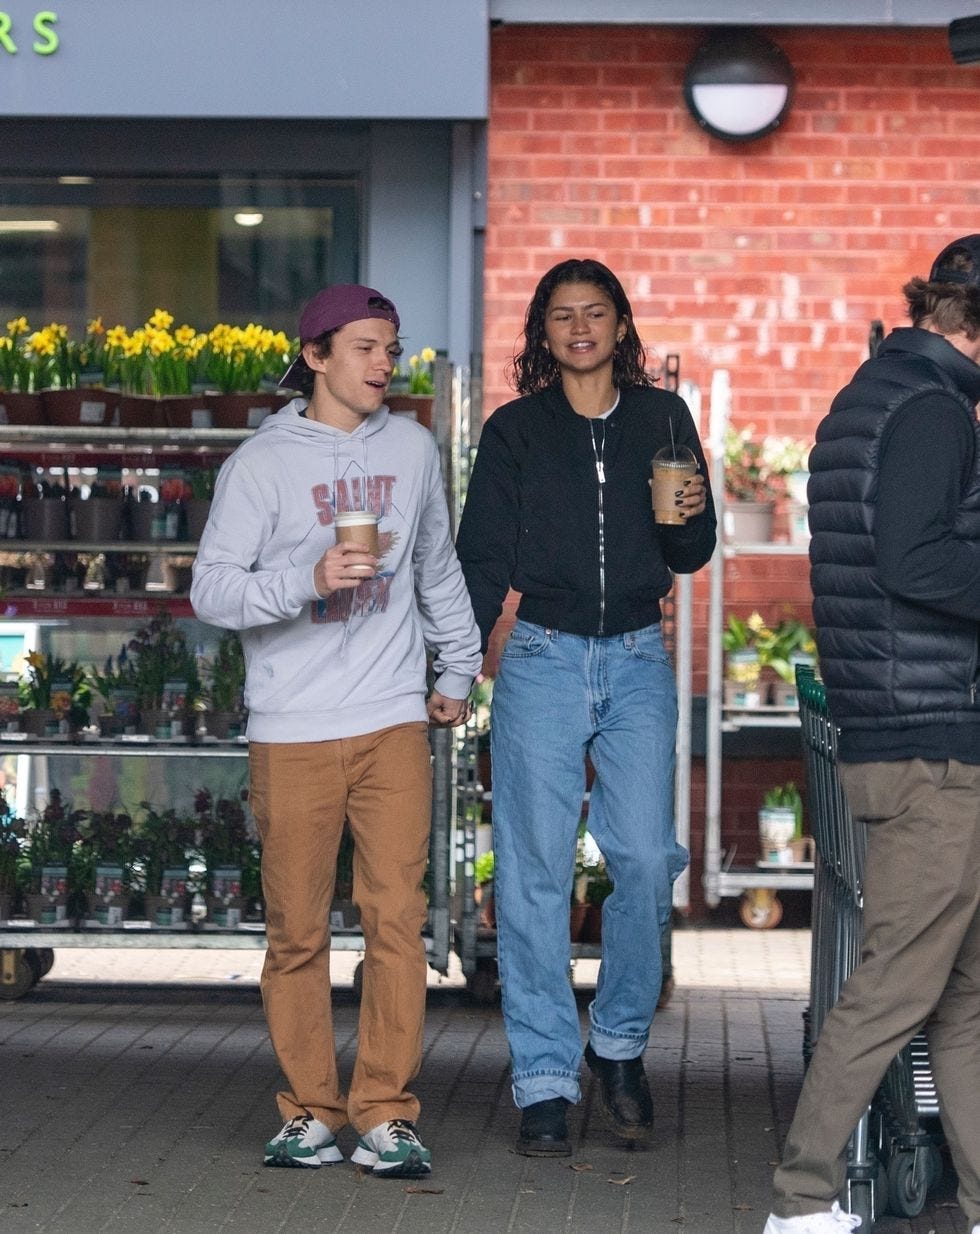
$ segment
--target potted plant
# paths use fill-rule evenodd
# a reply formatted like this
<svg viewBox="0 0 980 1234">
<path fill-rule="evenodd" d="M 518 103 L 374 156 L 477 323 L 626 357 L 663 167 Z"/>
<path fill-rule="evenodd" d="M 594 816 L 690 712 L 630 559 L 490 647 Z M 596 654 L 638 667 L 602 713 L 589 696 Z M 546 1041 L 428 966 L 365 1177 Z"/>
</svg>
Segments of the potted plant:
<svg viewBox="0 0 980 1234">
<path fill-rule="evenodd" d="M 207 398 L 214 426 L 219 428 L 256 427 L 265 417 L 290 401 L 291 396 L 278 391 L 278 379 L 286 372 L 288 354 L 299 352 L 298 340 L 289 340 L 285 334 L 251 323 L 244 328 L 220 322 L 210 330 L 202 359 L 205 378 L 210 392 Z"/>
<path fill-rule="evenodd" d="M 88 670 L 88 677 L 100 704 L 98 719 L 101 735 L 105 737 L 113 737 L 134 730 L 138 719 L 137 696 L 134 668 L 123 645 L 116 660 L 109 656 L 101 669 L 93 667 Z"/>
<path fill-rule="evenodd" d="M 494 876 L 494 854 L 492 849 L 479 855 L 474 862 L 474 899 L 480 907 L 480 923 L 487 928 L 495 928 L 496 922 L 494 906 L 493 880 Z"/>
<path fill-rule="evenodd" d="M 0 422 L 11 424 L 36 424 L 43 421 L 42 401 L 32 384 L 32 367 L 23 344 L 24 338 L 31 333 L 26 317 L 20 316 L 7 322 L 7 334 L 0 336 Z"/>
<path fill-rule="evenodd" d="M 245 674 L 245 660 L 240 638 L 236 631 L 226 629 L 220 636 L 214 657 L 205 666 L 204 700 L 207 708 L 206 721 L 210 735 L 222 739 L 237 736 L 243 731 L 243 722 Z"/>
<path fill-rule="evenodd" d="M 200 693 L 200 687 L 196 659 L 175 619 L 166 609 L 162 608 L 146 626 L 139 629 L 127 648 L 127 655 L 133 666 L 133 678 L 142 730 L 150 735 L 165 738 L 190 734 L 193 730 L 193 707 Z"/>
<path fill-rule="evenodd" d="M 794 708 L 799 706 L 796 688 L 796 667 L 800 664 L 814 664 L 816 660 L 816 647 L 813 631 L 796 617 L 787 617 L 766 633 L 767 637 L 760 641 L 760 658 L 763 666 L 772 670 L 777 679 L 771 691 L 772 701 L 776 706 Z"/>
<path fill-rule="evenodd" d="M 763 803 L 758 815 L 762 861 L 777 864 L 788 864 L 794 860 L 793 842 L 803 836 L 803 804 L 801 795 L 793 781 L 782 785 L 773 786 L 764 793 Z"/>
<path fill-rule="evenodd" d="M 42 390 L 44 415 L 50 424 L 69 426 L 106 426 L 114 422 L 118 408 L 118 397 L 99 383 L 104 374 L 97 364 L 104 347 L 104 331 L 100 318 L 88 322 L 85 338 L 81 342 L 72 338 L 67 327 L 59 323 L 52 323 L 27 337 L 27 348 L 37 364 L 33 388 Z"/>
<path fill-rule="evenodd" d="M 759 641 L 768 633 L 760 614 L 755 611 L 746 619 L 731 614 L 722 633 L 722 645 L 726 654 L 724 692 L 726 707 L 757 708 L 763 703 L 760 683 L 762 664 Z"/>
<path fill-rule="evenodd" d="M 18 901 L 25 871 L 24 867 L 23 852 L 26 836 L 26 822 L 18 817 L 5 792 L 0 792 L 0 920 L 6 921 L 12 916 Z"/>
<path fill-rule="evenodd" d="M 195 849 L 196 819 L 178 815 L 174 808 L 159 810 L 148 801 L 140 802 L 141 813 L 135 819 L 132 836 L 133 886 L 143 893 L 145 917 L 151 924 L 170 927 L 183 925 L 189 904 L 190 872 L 190 856 Z"/>
<path fill-rule="evenodd" d="M 581 935 L 582 941 L 597 943 L 601 942 L 602 932 L 602 909 L 605 900 L 614 889 L 604 861 L 601 857 L 587 868 L 588 882 L 586 894 L 588 909 Z"/>
<path fill-rule="evenodd" d="M 724 440 L 724 469 L 725 489 L 724 532 L 727 540 L 742 543 L 759 543 L 771 540 L 773 516 L 776 498 L 781 494 L 781 487 L 770 472 L 761 441 L 753 438 L 754 425 L 739 430 L 730 425 L 726 429 Z"/>
<path fill-rule="evenodd" d="M 434 367 L 436 352 L 430 347 L 423 347 L 420 352 L 409 357 L 407 373 L 402 373 L 401 366 L 397 366 L 393 374 L 391 391 L 386 401 L 390 411 L 399 414 L 403 414 L 415 419 L 426 428 L 432 429 L 432 408 L 434 393 Z"/>
<path fill-rule="evenodd" d="M 34 650 L 26 655 L 27 672 L 19 684 L 20 720 L 23 729 L 39 737 L 50 736 L 77 731 L 88 723 L 91 689 L 85 671 L 77 661 L 69 661 Z"/>
<path fill-rule="evenodd" d="M 108 811 L 92 811 L 81 824 L 80 861 L 78 867 L 79 881 L 95 919 L 100 925 L 120 925 L 127 913 L 132 877 L 132 868 L 135 846 L 132 818 L 128 813 Z"/>
<path fill-rule="evenodd" d="M 807 487 L 809 476 L 809 456 L 812 446 L 810 442 L 787 436 L 767 436 L 763 443 L 763 454 L 771 476 L 780 477 L 788 503 L 787 511 L 790 543 L 804 548 L 809 542 Z"/>
<path fill-rule="evenodd" d="M 205 788 L 195 794 L 196 837 L 197 847 L 205 869 L 204 894 L 211 920 L 217 925 L 232 928 L 240 924 L 244 904 L 242 883 L 244 873 L 253 857 L 256 837 L 247 820 L 244 803 L 247 799 L 247 789 L 237 798 L 214 798 L 210 790 Z"/>
<path fill-rule="evenodd" d="M 73 810 L 64 803 L 59 789 L 51 789 L 48 804 L 28 822 L 25 850 L 29 871 L 26 897 L 28 915 L 40 924 L 62 924 L 81 915 L 83 895 L 79 887 L 79 863 L 84 864 L 77 849 L 83 837 L 81 828 L 86 816 L 85 810 Z"/>
</svg>

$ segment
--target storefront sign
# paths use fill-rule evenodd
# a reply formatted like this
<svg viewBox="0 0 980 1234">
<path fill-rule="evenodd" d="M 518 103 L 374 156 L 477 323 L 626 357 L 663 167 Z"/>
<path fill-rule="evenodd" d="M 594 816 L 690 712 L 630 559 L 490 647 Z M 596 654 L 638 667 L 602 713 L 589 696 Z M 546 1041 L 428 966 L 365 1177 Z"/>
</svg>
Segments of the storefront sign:
<svg viewBox="0 0 980 1234">
<path fill-rule="evenodd" d="M 59 45 L 59 36 L 54 28 L 58 20 L 57 14 L 51 11 L 39 11 L 34 14 L 30 26 L 15 20 L 13 16 L 7 12 L 0 10 L 0 52 L 12 55 L 27 52 L 43 56 L 50 55 L 56 51 Z"/>
</svg>

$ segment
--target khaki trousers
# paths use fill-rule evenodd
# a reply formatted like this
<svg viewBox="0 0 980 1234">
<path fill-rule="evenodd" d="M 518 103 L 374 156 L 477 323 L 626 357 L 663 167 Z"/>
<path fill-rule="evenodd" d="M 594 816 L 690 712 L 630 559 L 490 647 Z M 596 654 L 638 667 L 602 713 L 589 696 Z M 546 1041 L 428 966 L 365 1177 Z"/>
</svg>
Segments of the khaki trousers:
<svg viewBox="0 0 980 1234">
<path fill-rule="evenodd" d="M 959 762 L 916 761 L 841 765 L 842 782 L 853 817 L 869 824 L 862 959 L 820 1031 L 774 1183 L 774 1213 L 784 1217 L 826 1211 L 844 1185 L 847 1139 L 875 1093 L 892 1058 L 925 1026 L 943 1125 L 959 1180 L 958 1198 L 971 1227 L 980 1221 L 980 767 Z"/>
<path fill-rule="evenodd" d="M 266 907 L 267 953 L 260 981 L 270 1038 L 289 1087 L 276 1096 L 283 1120 L 308 1111 L 335 1132 L 350 1121 L 360 1134 L 392 1118 L 416 1119 L 420 1103 L 406 1088 L 420 1068 L 427 968 L 421 932 L 428 911 L 422 885 L 427 860 L 431 807 L 431 767 L 426 723 L 402 724 L 362 736 L 314 743 L 250 743 L 250 800 L 262 842 L 262 881 Z M 329 911 L 334 890 L 337 856 L 345 817 L 354 838 L 354 902 L 360 909 L 365 951 L 357 1054 L 348 1096 L 343 1093 L 337 1069 L 331 1007 Z"/>
</svg>

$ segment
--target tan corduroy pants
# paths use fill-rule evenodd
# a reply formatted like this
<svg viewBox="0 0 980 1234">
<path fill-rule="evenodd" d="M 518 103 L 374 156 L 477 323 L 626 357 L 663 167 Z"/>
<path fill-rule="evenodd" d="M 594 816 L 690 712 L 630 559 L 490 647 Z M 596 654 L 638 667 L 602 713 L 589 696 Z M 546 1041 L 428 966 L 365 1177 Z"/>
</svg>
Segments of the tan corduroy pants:
<svg viewBox="0 0 980 1234">
<path fill-rule="evenodd" d="M 428 852 L 431 804 L 431 766 L 426 723 L 402 724 L 358 737 L 311 743 L 250 743 L 250 800 L 262 841 L 262 875 L 268 948 L 260 984 L 271 1040 L 288 1085 L 276 1098 L 284 1120 L 308 1111 L 334 1131 L 350 1122 L 360 1134 L 392 1118 L 416 1119 L 420 1103 L 406 1088 L 420 1067 L 426 986 L 426 963 L 421 934 L 427 911 L 422 885 Z M 337 855 L 345 818 L 349 820 L 354 842 L 354 901 L 360 909 L 365 951 L 357 1054 L 348 1096 L 343 1093 L 336 1062 L 331 1005 L 329 911 L 335 883 Z"/>
<path fill-rule="evenodd" d="M 853 817 L 869 824 L 862 959 L 822 1027 L 775 1178 L 774 1213 L 784 1217 L 825 1211 L 842 1191 L 847 1139 L 876 1091 L 893 1056 L 925 1026 L 943 1125 L 960 1182 L 959 1199 L 971 1226 L 980 1221 L 980 767 L 952 761 L 916 761 L 841 765 L 841 778 Z"/>
</svg>

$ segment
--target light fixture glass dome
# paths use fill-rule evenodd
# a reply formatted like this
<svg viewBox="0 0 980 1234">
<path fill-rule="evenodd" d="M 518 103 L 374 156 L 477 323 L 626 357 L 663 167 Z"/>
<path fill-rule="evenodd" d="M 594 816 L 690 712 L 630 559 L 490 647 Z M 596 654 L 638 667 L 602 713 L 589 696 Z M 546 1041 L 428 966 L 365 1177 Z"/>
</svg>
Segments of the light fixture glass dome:
<svg viewBox="0 0 980 1234">
<path fill-rule="evenodd" d="M 714 136 L 730 141 L 750 141 L 772 132 L 787 114 L 791 102 L 794 80 L 792 66 L 780 48 L 754 30 L 732 27 L 720 27 L 712 32 L 696 52 L 688 67 L 684 82 L 684 97 L 690 111 L 699 124 Z"/>
</svg>

